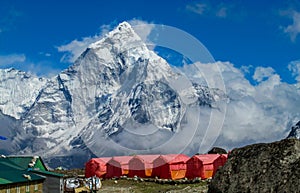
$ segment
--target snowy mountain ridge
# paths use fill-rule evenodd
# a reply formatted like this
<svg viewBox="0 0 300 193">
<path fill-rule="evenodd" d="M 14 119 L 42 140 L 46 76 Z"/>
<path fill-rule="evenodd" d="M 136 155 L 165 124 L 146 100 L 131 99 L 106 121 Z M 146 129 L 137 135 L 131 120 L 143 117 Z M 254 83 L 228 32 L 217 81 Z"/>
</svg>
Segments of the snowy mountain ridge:
<svg viewBox="0 0 300 193">
<path fill-rule="evenodd" d="M 31 105 L 34 101 L 38 95 L 38 93 L 41 88 L 45 83 L 46 79 L 36 77 L 28 73 L 24 72 L 11 68 L 9 69 L 0 69 L 0 90 L 1 94 L 0 99 L 0 108 L 3 113 L 14 117 L 20 119 L 23 113 L 25 113 L 27 109 L 29 109 Z"/>
<path fill-rule="evenodd" d="M 126 153 L 138 147 L 147 149 L 149 145 L 145 141 L 148 135 L 152 137 L 153 141 L 161 142 L 167 141 L 176 133 L 184 132 L 184 128 L 188 126 L 191 121 L 190 115 L 201 106 L 209 109 L 214 108 L 214 104 L 221 100 L 225 100 L 226 96 L 223 91 L 206 87 L 189 81 L 187 77 L 179 73 L 175 73 L 166 61 L 148 48 L 127 22 L 123 22 L 101 40 L 90 45 L 75 62 L 74 64 L 53 78 L 46 80 L 12 69 L 0 70 L 0 90 L 2 94 L 0 101 L 0 109 L 4 115 L 8 115 L 20 121 L 20 125 L 10 137 L 13 148 L 10 153 L 37 154 L 45 156 L 53 167 L 60 163 L 54 156 L 67 156 L 72 158 L 70 167 L 74 167 L 80 158 L 73 158 L 77 154 L 90 156 L 97 155 L 106 155 Z M 107 142 L 112 141 L 118 146 L 112 147 Z M 170 143 L 168 148 L 178 145 Z M 156 146 L 158 152 L 165 151 Z M 68 160 L 64 159 L 63 163 Z"/>
</svg>

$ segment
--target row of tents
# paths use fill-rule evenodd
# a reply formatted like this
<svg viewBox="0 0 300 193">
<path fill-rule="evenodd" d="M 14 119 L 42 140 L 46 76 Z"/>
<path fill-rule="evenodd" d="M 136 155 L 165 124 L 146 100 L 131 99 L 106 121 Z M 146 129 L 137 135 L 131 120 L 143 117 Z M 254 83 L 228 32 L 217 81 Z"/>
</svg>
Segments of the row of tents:
<svg viewBox="0 0 300 193">
<path fill-rule="evenodd" d="M 124 156 L 107 157 L 95 158 L 90 159 L 85 165 L 85 173 L 86 177 L 96 176 L 100 178 L 118 178 L 122 176 L 126 176 L 131 177 L 137 176 L 141 178 L 152 178 L 157 177 L 161 179 L 169 179 L 176 180 L 184 178 L 192 179 L 197 178 L 206 179 L 214 176 L 218 168 L 224 165 L 227 160 L 227 154 L 208 154 L 194 155 L 193 157 L 189 157 L 183 154 L 169 154 L 165 155 L 146 155 Z"/>
</svg>

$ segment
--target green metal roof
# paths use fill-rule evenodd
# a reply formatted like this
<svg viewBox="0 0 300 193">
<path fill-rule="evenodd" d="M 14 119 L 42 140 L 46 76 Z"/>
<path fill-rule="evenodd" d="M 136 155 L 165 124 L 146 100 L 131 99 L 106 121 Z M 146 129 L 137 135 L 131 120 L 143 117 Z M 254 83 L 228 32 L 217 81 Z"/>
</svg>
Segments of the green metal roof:
<svg viewBox="0 0 300 193">
<path fill-rule="evenodd" d="M 40 181 L 45 179 L 45 178 L 29 172 L 20 170 L 10 170 L 12 171 L 7 171 L 1 172 L 0 177 L 0 185 L 6 184 L 17 183 L 33 181 Z M 24 177 L 26 176 L 30 177 L 28 178 Z"/>
<path fill-rule="evenodd" d="M 48 171 L 36 170 L 28 170 L 30 171 L 37 174 L 48 176 L 50 175 L 51 176 L 62 177 L 65 175 L 57 173 Z"/>
<path fill-rule="evenodd" d="M 16 156 L 12 157 L 1 157 L 0 160 L 0 185 L 8 184 L 25 182 L 32 181 L 38 181 L 46 179 L 42 176 L 48 176 L 63 177 L 64 175 L 48 171 L 41 158 L 37 158 L 33 167 L 29 167 L 29 165 L 34 157 L 30 156 Z"/>
<path fill-rule="evenodd" d="M 6 158 L 0 158 L 0 171 L 5 171 L 13 169 L 19 170 L 23 170 L 21 169 L 23 168 L 13 162 Z"/>
<path fill-rule="evenodd" d="M 7 184 L 12 183 L 12 182 L 6 179 L 2 178 L 0 178 L 0 184 Z"/>
<path fill-rule="evenodd" d="M 34 156 L 9 156 L 5 158 L 8 159 L 24 169 L 24 170 L 29 168 L 29 164 L 34 158 Z M 42 171 L 47 171 L 47 168 L 40 157 L 38 157 L 35 162 L 34 166 L 32 167 L 35 169 L 44 170 Z"/>
<path fill-rule="evenodd" d="M 19 166 L 13 162 L 6 158 L 0 158 L 0 185 L 7 184 L 24 182 L 33 181 L 40 181 L 46 179 L 33 173 L 31 173 L 26 170 L 24 170 Z"/>
</svg>

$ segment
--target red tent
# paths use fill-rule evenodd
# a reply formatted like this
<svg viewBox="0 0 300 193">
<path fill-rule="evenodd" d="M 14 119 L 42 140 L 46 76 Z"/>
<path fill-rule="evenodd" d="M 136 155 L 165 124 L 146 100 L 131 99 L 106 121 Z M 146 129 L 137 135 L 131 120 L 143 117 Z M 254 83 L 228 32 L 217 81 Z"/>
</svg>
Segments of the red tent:
<svg viewBox="0 0 300 193">
<path fill-rule="evenodd" d="M 219 154 L 204 154 L 202 155 L 195 155 L 187 161 L 187 172 L 186 174 L 187 178 L 194 179 L 192 178 L 200 177 L 203 179 L 209 178 L 213 176 L 216 172 L 219 167 L 224 165 L 225 162 L 224 161 L 223 157 Z"/>
<path fill-rule="evenodd" d="M 221 154 L 222 161 L 222 165 L 226 165 L 225 164 L 228 158 L 228 154 Z"/>
<path fill-rule="evenodd" d="M 128 175 L 129 167 L 129 160 L 132 159 L 132 156 L 116 156 L 114 157 L 108 161 L 107 165 L 107 169 L 106 178 L 119 177 L 124 175 Z"/>
<path fill-rule="evenodd" d="M 140 177 L 144 178 L 149 177 L 153 177 L 152 174 L 153 164 L 154 160 L 160 156 L 161 155 L 135 155 L 129 162 L 129 171 L 128 176 L 131 177 L 137 176 Z"/>
<path fill-rule="evenodd" d="M 101 158 L 93 158 L 88 161 L 85 165 L 85 177 L 89 177 L 96 176 L 100 178 L 103 178 L 105 176 L 106 172 L 106 163 L 112 158 L 110 157 L 105 157 Z"/>
<path fill-rule="evenodd" d="M 189 158 L 189 157 L 183 154 L 170 154 L 166 155 L 162 155 L 155 159 L 153 163 L 153 176 L 156 176 L 163 179 L 174 179 L 172 180 L 180 179 L 184 178 L 186 173 L 186 162 Z"/>
</svg>

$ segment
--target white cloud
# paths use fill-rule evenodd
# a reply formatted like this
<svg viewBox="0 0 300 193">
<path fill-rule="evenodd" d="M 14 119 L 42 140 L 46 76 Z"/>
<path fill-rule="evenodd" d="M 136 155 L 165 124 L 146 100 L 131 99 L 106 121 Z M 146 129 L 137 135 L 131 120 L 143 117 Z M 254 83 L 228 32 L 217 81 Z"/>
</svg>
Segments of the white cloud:
<svg viewBox="0 0 300 193">
<path fill-rule="evenodd" d="M 263 80 L 268 78 L 272 76 L 275 72 L 275 70 L 273 68 L 269 67 L 257 67 L 255 70 L 253 77 L 254 80 L 258 82 L 264 81 Z"/>
<path fill-rule="evenodd" d="M 208 15 L 220 18 L 227 18 L 227 17 L 232 9 L 235 7 L 233 4 L 220 2 L 216 2 L 204 0 L 202 1 L 196 2 L 187 4 L 185 8 L 187 11 L 195 13 L 199 15 Z"/>
<path fill-rule="evenodd" d="M 72 63 L 87 49 L 89 45 L 99 40 L 112 29 L 112 25 L 102 25 L 100 28 L 100 33 L 93 36 L 86 37 L 82 37 L 81 40 L 77 40 L 77 39 L 74 40 L 69 43 L 59 46 L 57 46 L 57 48 L 59 52 L 63 52 L 65 53 L 61 59 L 61 62 Z"/>
<path fill-rule="evenodd" d="M 46 52 L 47 53 L 43 52 L 39 52 L 39 54 L 44 56 L 49 57 L 51 56 L 51 54 Z"/>
<path fill-rule="evenodd" d="M 129 22 L 133 28 L 136 33 L 140 36 L 143 41 L 147 43 L 148 42 L 149 42 L 148 36 L 149 36 L 155 25 L 142 20 L 134 19 L 130 20 Z"/>
<path fill-rule="evenodd" d="M 253 65 L 249 65 L 247 66 L 241 66 L 240 70 L 246 74 L 249 74 L 251 72 L 249 71 L 253 69 Z"/>
<path fill-rule="evenodd" d="M 100 36 L 96 35 L 92 37 L 85 37 L 81 39 L 83 40 L 74 40 L 71 42 L 67 44 L 59 46 L 57 48 L 59 52 L 65 52 L 65 53 L 61 59 L 61 62 L 68 62 L 73 63 L 84 51 L 90 44 L 95 42 L 99 40 L 100 38 Z"/>
<path fill-rule="evenodd" d="M 293 61 L 289 63 L 288 68 L 292 73 L 292 74 L 296 79 L 298 82 L 299 84 L 300 80 L 300 60 L 295 60 L 297 61 Z"/>
<path fill-rule="evenodd" d="M 232 64 L 228 62 L 217 62 L 213 64 L 195 64 L 200 71 L 207 76 L 202 75 L 202 78 L 212 82 L 216 76 L 221 73 L 226 89 L 226 93 L 230 98 L 225 115 L 225 119 L 223 127 L 216 145 L 222 146 L 230 149 L 239 146 L 260 142 L 268 142 L 282 139 L 286 137 L 292 124 L 295 124 L 300 118 L 299 105 L 300 107 L 300 91 L 295 84 L 289 84 L 281 81 L 280 76 L 271 68 L 256 67 L 254 76 L 258 81 L 258 85 L 252 85 L 245 77 L 245 72 L 237 68 Z M 291 68 L 297 76 L 300 68 L 299 62 Z M 217 68 L 214 66 L 216 65 L 220 66 Z"/>
<path fill-rule="evenodd" d="M 9 55 L 0 55 L 0 66 L 5 67 L 11 65 L 11 64 L 20 63 L 24 62 L 26 60 L 26 56 L 23 54 L 11 54 Z"/>
<path fill-rule="evenodd" d="M 289 34 L 290 38 L 292 42 L 295 42 L 297 37 L 300 32 L 300 12 L 299 12 L 292 10 L 293 11 L 282 12 L 283 15 L 286 15 L 292 18 L 293 22 L 290 26 L 289 24 L 288 26 L 283 28 L 284 32 L 288 34 Z"/>
<path fill-rule="evenodd" d="M 204 12 L 208 9 L 207 4 L 203 3 L 196 3 L 194 4 L 188 4 L 186 7 L 187 10 L 195 13 L 200 15 L 204 14 Z"/>
</svg>

